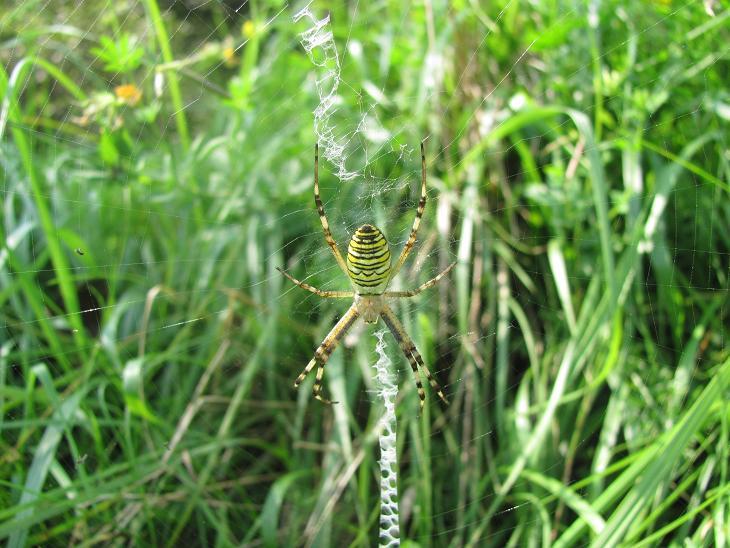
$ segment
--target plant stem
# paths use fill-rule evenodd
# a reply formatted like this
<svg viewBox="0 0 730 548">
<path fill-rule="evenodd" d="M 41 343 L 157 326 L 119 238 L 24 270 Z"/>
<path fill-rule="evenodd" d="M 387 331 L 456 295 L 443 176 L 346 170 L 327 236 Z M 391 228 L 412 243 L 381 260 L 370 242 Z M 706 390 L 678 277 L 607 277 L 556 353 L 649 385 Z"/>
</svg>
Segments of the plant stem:
<svg viewBox="0 0 730 548">
<path fill-rule="evenodd" d="M 174 111 L 174 115 L 181 144 L 184 150 L 188 150 L 190 142 L 188 128 L 177 74 L 171 70 L 167 76 L 169 83 L 170 92 Z M 165 64 L 171 64 L 174 60 L 172 50 L 170 46 L 169 37 L 163 22 L 156 0 L 146 0 L 145 3 L 150 19 L 154 28 L 158 44 Z"/>
</svg>

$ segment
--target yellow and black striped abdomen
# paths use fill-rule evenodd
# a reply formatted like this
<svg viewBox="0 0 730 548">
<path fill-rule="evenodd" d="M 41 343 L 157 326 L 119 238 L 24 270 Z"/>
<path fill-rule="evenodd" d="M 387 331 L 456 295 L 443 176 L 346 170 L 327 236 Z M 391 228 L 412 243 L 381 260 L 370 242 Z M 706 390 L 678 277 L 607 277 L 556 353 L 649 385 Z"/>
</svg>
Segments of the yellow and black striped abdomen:
<svg viewBox="0 0 730 548">
<path fill-rule="evenodd" d="M 388 244 L 382 232 L 373 225 L 365 224 L 356 230 L 351 239 L 348 247 L 347 262 L 348 273 L 358 293 L 363 294 L 379 294 L 383 293 L 387 285 L 390 273 L 390 267 L 391 257 Z"/>
</svg>

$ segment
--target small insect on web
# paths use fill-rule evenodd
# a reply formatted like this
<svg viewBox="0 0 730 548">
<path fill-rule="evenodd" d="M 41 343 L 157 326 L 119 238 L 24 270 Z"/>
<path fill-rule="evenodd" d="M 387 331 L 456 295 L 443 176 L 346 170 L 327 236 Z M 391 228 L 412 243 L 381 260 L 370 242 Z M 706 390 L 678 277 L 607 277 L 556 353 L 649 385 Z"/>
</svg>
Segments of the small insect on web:
<svg viewBox="0 0 730 548">
<path fill-rule="evenodd" d="M 434 379 L 412 340 L 388 304 L 386 299 L 412 297 L 437 284 L 457 264 L 453 261 L 448 267 L 435 277 L 413 290 L 405 291 L 386 291 L 391 281 L 400 270 L 414 245 L 427 200 L 426 187 L 426 165 L 423 141 L 421 147 L 421 157 L 422 175 L 421 194 L 410 235 L 395 265 L 392 269 L 389 245 L 383 233 L 375 225 L 365 224 L 359 227 L 352 236 L 348 245 L 347 260 L 343 258 L 331 233 L 319 192 L 318 169 L 318 146 L 315 144 L 314 195 L 325 238 L 340 268 L 347 276 L 352 286 L 353 291 L 324 291 L 296 279 L 284 271 L 277 269 L 295 284 L 323 298 L 353 298 L 354 302 L 316 349 L 313 357 L 293 384 L 297 388 L 314 367 L 318 366 L 313 392 L 315 398 L 326 404 L 337 403 L 329 400 L 322 395 L 322 381 L 325 365 L 340 341 L 361 315 L 365 322 L 374 324 L 381 317 L 393 335 L 411 365 L 418 391 L 421 409 L 425 402 L 425 394 L 419 375 L 419 368 L 424 373 L 432 388 L 444 403 L 449 404 L 438 382 Z"/>
</svg>

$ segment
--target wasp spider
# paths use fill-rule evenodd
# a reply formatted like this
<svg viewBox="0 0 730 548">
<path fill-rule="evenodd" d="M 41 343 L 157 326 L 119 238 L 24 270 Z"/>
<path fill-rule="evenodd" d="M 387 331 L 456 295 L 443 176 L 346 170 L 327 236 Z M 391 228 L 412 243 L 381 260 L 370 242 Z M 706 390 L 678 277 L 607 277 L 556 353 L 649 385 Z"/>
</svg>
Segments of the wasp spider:
<svg viewBox="0 0 730 548">
<path fill-rule="evenodd" d="M 422 409 L 425 401 L 425 395 L 419 375 L 419 366 L 433 389 L 444 403 L 448 404 L 440 386 L 430 373 L 415 345 L 387 303 L 387 299 L 412 297 L 433 286 L 455 266 L 453 262 L 440 274 L 411 291 L 386 291 L 391 281 L 400 270 L 414 245 L 426 202 L 426 168 L 424 146 L 421 142 L 421 156 L 422 174 L 421 195 L 410 235 L 395 265 L 391 269 L 391 256 L 388 243 L 383 234 L 378 228 L 370 224 L 361 225 L 351 237 L 345 262 L 331 233 L 319 192 L 318 173 L 318 147 L 315 145 L 314 197 L 326 240 L 339 266 L 350 280 L 354 291 L 324 291 L 296 279 L 279 269 L 294 284 L 323 298 L 354 298 L 354 302 L 333 328 L 314 352 L 314 356 L 294 382 L 297 388 L 316 364 L 318 368 L 312 394 L 315 398 L 327 404 L 335 403 L 322 396 L 322 381 L 325 365 L 337 345 L 354 323 L 361 316 L 366 323 L 376 323 L 380 316 L 395 338 L 410 364 L 414 375 Z"/>
</svg>

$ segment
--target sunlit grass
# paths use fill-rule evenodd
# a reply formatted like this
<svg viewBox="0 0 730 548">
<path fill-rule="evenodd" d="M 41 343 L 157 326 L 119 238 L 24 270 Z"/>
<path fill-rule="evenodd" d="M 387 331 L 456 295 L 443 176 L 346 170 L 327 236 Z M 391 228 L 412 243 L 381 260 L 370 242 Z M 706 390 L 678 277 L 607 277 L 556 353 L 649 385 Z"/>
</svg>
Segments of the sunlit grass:
<svg viewBox="0 0 730 548">
<path fill-rule="evenodd" d="M 407 238 L 419 177 L 417 145 L 426 136 L 430 197 L 416 249 L 399 282 L 410 287 L 457 259 L 448 282 L 396 310 L 453 403 L 443 408 L 432 393 L 421 417 L 409 369 L 392 341 L 387 349 L 402 378 L 398 404 L 402 537 L 424 546 L 682 544 L 722 546 L 730 537 L 730 444 L 728 318 L 730 207 L 728 179 L 727 12 L 707 3 L 603 4 L 595 15 L 586 7 L 513 2 L 487 8 L 374 2 L 347 9 L 313 3 L 320 17 L 328 10 L 343 64 L 336 121 L 350 136 L 348 165 L 362 168 L 365 180 L 341 184 L 321 165 L 322 192 L 338 242 L 365 220 L 377 223 L 396 247 Z M 189 11 L 151 2 L 110 7 L 93 1 L 81 8 L 19 5 L 0 14 L 0 127 L 1 203 L 0 300 L 0 537 L 12 546 L 54 544 L 374 545 L 377 539 L 379 505 L 376 424 L 381 412 L 372 387 L 376 339 L 369 328 L 346 340 L 327 365 L 325 389 L 342 404 L 325 408 L 291 383 L 344 308 L 285 285 L 276 266 L 327 290 L 347 287 L 321 236 L 312 194 L 316 68 L 301 49 L 291 10 L 273 2 L 247 3 L 237 12 L 220 3 Z"/>
</svg>

